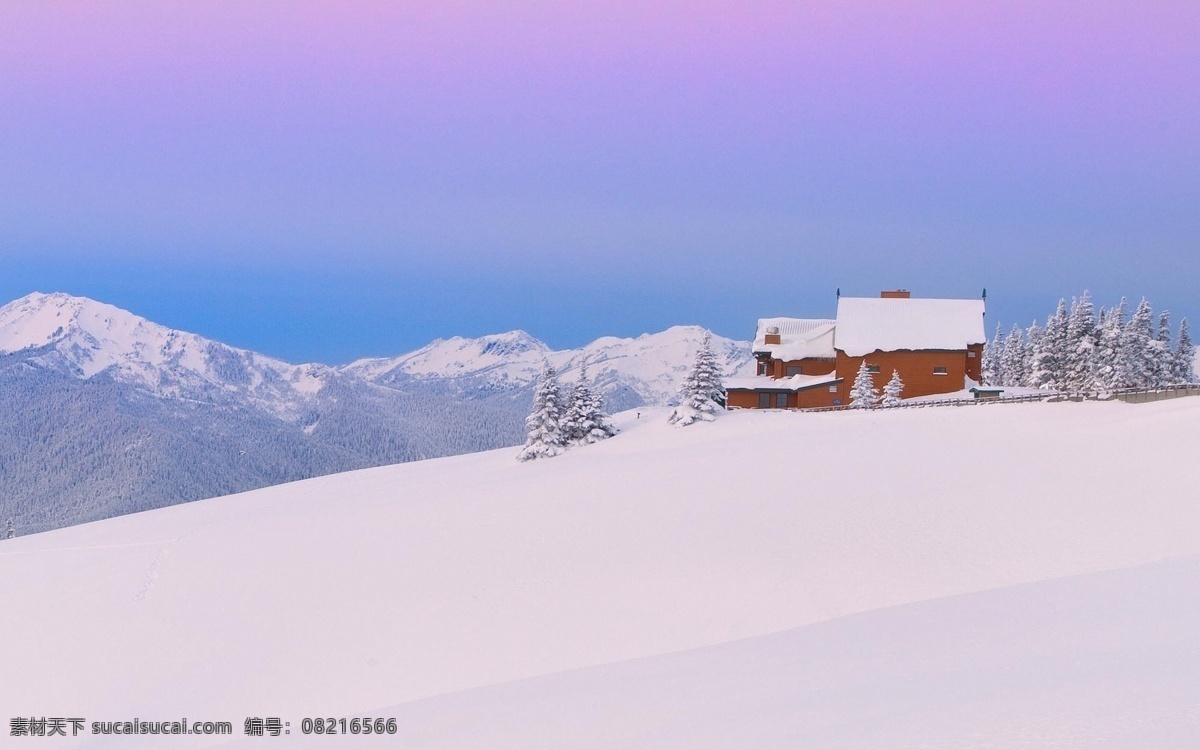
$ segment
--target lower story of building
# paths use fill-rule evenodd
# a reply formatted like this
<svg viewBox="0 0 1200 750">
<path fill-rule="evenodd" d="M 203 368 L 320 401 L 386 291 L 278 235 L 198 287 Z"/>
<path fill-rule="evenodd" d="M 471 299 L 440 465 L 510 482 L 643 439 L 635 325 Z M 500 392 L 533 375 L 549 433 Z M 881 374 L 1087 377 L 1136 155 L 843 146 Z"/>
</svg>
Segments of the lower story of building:
<svg viewBox="0 0 1200 750">
<path fill-rule="evenodd" d="M 875 388 L 881 391 L 895 371 L 905 384 L 900 397 L 905 398 L 951 393 L 961 390 L 980 380 L 982 345 L 975 345 L 966 350 L 877 351 L 862 357 L 852 357 L 839 350 L 828 382 L 798 387 L 794 384 L 800 378 L 763 375 L 748 380 L 744 379 L 727 389 L 727 403 L 730 408 L 812 408 L 849 404 L 851 390 L 861 365 L 865 360 Z M 769 363 L 766 372 L 787 372 L 786 367 Z"/>
</svg>

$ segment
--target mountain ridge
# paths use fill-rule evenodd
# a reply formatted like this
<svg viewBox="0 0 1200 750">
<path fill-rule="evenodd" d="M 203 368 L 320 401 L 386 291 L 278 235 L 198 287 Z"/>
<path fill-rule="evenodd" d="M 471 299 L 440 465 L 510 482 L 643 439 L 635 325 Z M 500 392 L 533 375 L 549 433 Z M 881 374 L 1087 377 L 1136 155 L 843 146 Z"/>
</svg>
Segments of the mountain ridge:
<svg viewBox="0 0 1200 750">
<path fill-rule="evenodd" d="M 543 359 L 549 359 L 569 380 L 576 376 L 582 361 L 603 368 L 608 360 L 628 360 L 640 353 L 668 347 L 678 356 L 694 356 L 692 346 L 708 333 L 731 375 L 741 374 L 749 362 L 748 342 L 726 339 L 697 326 L 678 325 L 633 337 L 605 336 L 578 348 L 557 350 L 521 329 L 475 337 L 439 338 L 415 350 L 392 356 L 361 358 L 346 364 L 293 363 L 177 329 L 172 329 L 119 307 L 81 296 L 35 292 L 0 307 L 0 355 L 38 352 L 30 360 L 85 378 L 107 371 L 119 379 L 138 384 L 159 395 L 188 397 L 187 383 L 195 389 L 200 383 L 222 386 L 271 383 L 291 389 L 291 396 L 312 395 L 337 375 L 349 375 L 381 385 L 405 376 L 421 378 L 481 377 L 524 384 L 534 381 Z M 660 400 L 669 396 L 656 387 L 650 395 Z M 654 377 L 641 366 L 640 378 Z M 53 355 L 39 351 L 51 346 Z M 662 360 L 676 367 L 680 362 Z"/>
</svg>

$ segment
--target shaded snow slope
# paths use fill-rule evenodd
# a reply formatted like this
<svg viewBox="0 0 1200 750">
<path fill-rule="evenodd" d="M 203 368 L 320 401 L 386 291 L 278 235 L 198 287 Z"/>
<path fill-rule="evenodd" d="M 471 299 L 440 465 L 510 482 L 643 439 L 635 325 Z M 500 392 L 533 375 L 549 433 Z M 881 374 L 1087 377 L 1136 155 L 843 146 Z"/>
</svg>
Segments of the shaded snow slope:
<svg viewBox="0 0 1200 750">
<path fill-rule="evenodd" d="M 1142 567 L 1059 579 L 885 609 L 728 644 L 487 687 L 372 711 L 369 715 L 396 717 L 400 732 L 371 746 L 493 750 L 549 748 L 771 748 L 876 749 L 917 748 L 1183 748 L 1200 742 L 1200 638 L 1200 557 Z M 327 747 L 328 738 L 315 737 L 297 747 Z"/>
<path fill-rule="evenodd" d="M 549 674 L 729 643 L 888 607 L 1200 554 L 1200 477 L 1187 468 L 1197 451 L 1200 398 L 1150 404 L 1064 403 L 865 413 L 736 413 L 683 431 L 668 427 L 659 411 L 622 419 L 622 435 L 547 461 L 519 464 L 507 450 L 359 471 L 0 542 L 0 592 L 21 605 L 0 607 L 0 632 L 22 647 L 8 652 L 0 701 L 15 716 L 61 711 L 92 717 L 191 716 L 240 722 L 246 715 L 339 716 Z M 889 662 L 890 614 L 866 622 L 865 656 L 841 683 L 847 713 L 859 704 L 887 713 L 886 703 L 942 632 L 949 649 L 976 642 L 968 626 L 981 617 L 952 603 L 903 623 Z M 1060 694 L 1054 672 L 993 686 L 994 663 L 972 658 L 943 662 L 954 674 L 913 697 L 932 707 L 939 691 L 979 685 L 983 720 L 1024 722 L 1030 688 L 1085 702 L 1081 722 L 1096 714 L 1087 675 L 1073 674 Z M 645 662 L 646 699 L 671 688 L 685 704 L 666 717 L 710 704 L 730 663 L 683 672 L 683 684 L 669 680 L 676 662 Z M 978 637 L 1008 642 L 994 657 L 1018 652 L 1033 631 L 1087 636 L 1082 615 L 1060 614 L 1034 602 L 1019 633 L 983 629 Z M 402 710 L 411 747 L 456 737 L 443 723 L 447 708 Z M 809 675 L 778 700 L 812 714 L 828 698 L 805 695 L 823 682 Z M 608 731 L 653 746 L 645 731 L 655 712 L 650 707 L 639 717 L 615 720 Z M 1175 642 L 1173 612 L 1163 610 L 1129 626 L 1131 636 L 1162 626 L 1167 645 Z M 1194 595 L 1192 572 L 1145 581 L 1182 600 Z M 758 715 L 782 711 L 750 700 L 730 707 L 750 738 Z M 504 711 L 518 686 L 471 705 L 474 712 Z M 822 624 L 836 643 L 853 644 L 853 619 Z M 590 689 L 586 680 L 563 687 L 564 701 Z M 982 604 L 1003 619 L 1010 607 L 1003 598 Z M 884 683 L 854 683 L 869 671 L 883 669 Z M 802 630 L 790 649 L 818 649 Z M 767 671 L 763 683 L 789 690 L 779 673 Z M 1196 690 L 1195 671 L 1186 670 L 1179 689 Z M 510 736 L 519 738 L 531 725 L 517 721 Z M 584 710 L 580 732 L 597 718 Z M 712 746 L 738 744 L 719 734 Z"/>
</svg>

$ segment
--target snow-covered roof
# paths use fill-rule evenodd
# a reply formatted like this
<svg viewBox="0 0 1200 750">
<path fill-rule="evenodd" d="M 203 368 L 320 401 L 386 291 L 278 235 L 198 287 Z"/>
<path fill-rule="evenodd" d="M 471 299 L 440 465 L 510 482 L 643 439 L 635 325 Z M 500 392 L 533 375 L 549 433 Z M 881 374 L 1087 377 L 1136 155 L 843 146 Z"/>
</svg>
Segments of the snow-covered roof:
<svg viewBox="0 0 1200 750">
<path fill-rule="evenodd" d="M 790 361 L 808 358 L 834 358 L 834 327 L 836 321 L 827 319 L 803 319 L 779 317 L 759 319 L 753 347 L 754 353 L 768 353 L 776 360 Z M 765 340 L 767 329 L 774 327 L 779 329 L 780 344 L 767 344 Z"/>
<path fill-rule="evenodd" d="M 843 380 L 834 373 L 823 375 L 796 375 L 777 379 L 763 376 L 724 378 L 724 384 L 727 390 L 775 390 L 798 391 L 817 386 L 835 383 Z"/>
<path fill-rule="evenodd" d="M 864 356 L 874 351 L 919 350 L 965 350 L 969 345 L 985 343 L 983 300 L 891 298 L 862 298 L 840 297 L 838 304 L 834 346 L 850 356 Z"/>
</svg>

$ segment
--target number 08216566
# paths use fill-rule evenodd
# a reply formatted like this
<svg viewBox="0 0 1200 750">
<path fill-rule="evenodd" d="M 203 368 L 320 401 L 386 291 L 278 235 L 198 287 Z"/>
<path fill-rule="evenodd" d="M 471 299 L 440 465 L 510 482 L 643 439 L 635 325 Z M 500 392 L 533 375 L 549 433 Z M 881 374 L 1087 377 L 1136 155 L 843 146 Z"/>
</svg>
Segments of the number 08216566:
<svg viewBox="0 0 1200 750">
<path fill-rule="evenodd" d="M 301 730 L 303 734 L 360 734 L 364 735 L 377 734 L 395 734 L 397 730 L 397 724 L 394 718 L 385 719 L 381 718 L 304 718 L 301 723 Z"/>
</svg>

